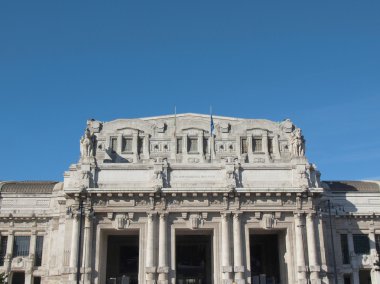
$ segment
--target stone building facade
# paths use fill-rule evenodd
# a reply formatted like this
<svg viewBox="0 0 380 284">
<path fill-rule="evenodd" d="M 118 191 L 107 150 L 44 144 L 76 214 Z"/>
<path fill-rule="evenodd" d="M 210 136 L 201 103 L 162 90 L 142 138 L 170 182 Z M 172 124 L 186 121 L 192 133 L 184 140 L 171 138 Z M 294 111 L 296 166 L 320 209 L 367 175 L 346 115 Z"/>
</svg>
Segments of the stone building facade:
<svg viewBox="0 0 380 284">
<path fill-rule="evenodd" d="M 121 119 L 108 122 L 89 120 L 84 134 L 80 141 L 80 159 L 65 172 L 63 182 L 0 182 L 0 272 L 6 272 L 11 284 L 26 283 L 111 283 L 188 284 L 192 283 L 313 284 L 325 283 L 354 284 L 380 283 L 378 254 L 380 241 L 380 183 L 376 181 L 346 182 L 321 182 L 319 170 L 305 157 L 305 141 L 301 131 L 289 120 L 274 122 L 266 120 L 214 117 L 196 114 L 183 114 L 137 119 Z"/>
</svg>

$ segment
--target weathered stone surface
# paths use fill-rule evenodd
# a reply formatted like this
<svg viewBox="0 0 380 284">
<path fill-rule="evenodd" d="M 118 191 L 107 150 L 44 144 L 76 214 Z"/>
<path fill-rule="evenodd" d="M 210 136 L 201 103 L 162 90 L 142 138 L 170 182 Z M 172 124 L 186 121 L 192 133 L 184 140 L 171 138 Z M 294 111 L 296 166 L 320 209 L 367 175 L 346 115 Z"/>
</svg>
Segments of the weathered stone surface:
<svg viewBox="0 0 380 284">
<path fill-rule="evenodd" d="M 278 239 L 280 283 L 307 283 L 310 276 L 312 283 L 324 283 L 333 276 L 334 248 L 339 276 L 351 273 L 356 280 L 359 268 L 372 269 L 373 284 L 380 280 L 375 263 L 377 259 L 375 240 L 380 231 L 380 182 L 321 182 L 319 172 L 314 164 L 310 164 L 305 155 L 305 140 L 300 129 L 287 119 L 281 122 L 213 116 L 215 130 L 210 134 L 210 116 L 196 114 L 183 114 L 135 119 L 120 119 L 108 122 L 88 120 L 85 135 L 80 140 L 80 158 L 64 173 L 64 182 L 0 182 L 0 239 L 7 237 L 7 244 L 4 248 L 4 263 L 0 272 L 26 271 L 26 283 L 32 283 L 32 275 L 42 276 L 42 283 L 75 283 L 79 248 L 80 252 L 82 283 L 107 283 L 107 237 L 114 235 L 138 235 L 139 256 L 138 275 L 139 283 L 176 283 L 176 250 L 175 239 L 177 235 L 210 235 L 212 239 L 212 283 L 254 283 L 265 278 L 263 274 L 251 276 L 250 236 L 257 234 L 276 234 Z M 340 244 L 340 234 L 347 234 L 351 245 L 353 234 L 367 234 L 371 241 L 369 254 L 356 254 L 350 244 L 351 266 L 342 265 L 341 248 L 330 244 Z M 13 256 L 15 236 L 30 236 L 29 254 L 25 256 Z M 35 266 L 36 236 L 44 236 L 42 263 L 39 267 Z M 330 217 L 332 222 L 335 240 L 331 242 L 329 231 Z M 129 275 L 124 275 L 119 281 L 127 281 Z M 79 247 L 78 237 L 83 240 Z"/>
</svg>

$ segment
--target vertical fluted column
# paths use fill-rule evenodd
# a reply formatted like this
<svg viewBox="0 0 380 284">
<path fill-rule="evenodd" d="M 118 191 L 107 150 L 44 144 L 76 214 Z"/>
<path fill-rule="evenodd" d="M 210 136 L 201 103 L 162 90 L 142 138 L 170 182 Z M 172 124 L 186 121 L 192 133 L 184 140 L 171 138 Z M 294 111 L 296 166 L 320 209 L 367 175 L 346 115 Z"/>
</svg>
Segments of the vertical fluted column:
<svg viewBox="0 0 380 284">
<path fill-rule="evenodd" d="M 155 215 L 152 213 L 148 213 L 147 217 L 147 221 L 146 242 L 146 283 L 152 284 L 155 283 L 155 277 L 156 269 L 154 265 L 154 235 Z"/>
<path fill-rule="evenodd" d="M 29 260 L 25 268 L 25 283 L 32 283 L 32 277 L 35 258 L 36 246 L 36 236 L 37 232 L 34 230 L 32 230 L 30 238 L 29 251 Z"/>
<path fill-rule="evenodd" d="M 294 215 L 295 225 L 296 248 L 297 266 L 297 274 L 298 284 L 305 284 L 307 283 L 306 274 L 306 269 L 305 258 L 304 249 L 303 232 L 303 228 L 304 226 L 303 221 L 302 214 L 298 213 Z"/>
<path fill-rule="evenodd" d="M 72 226 L 72 234 L 71 243 L 70 260 L 71 280 L 75 280 L 76 267 L 78 258 L 78 247 L 79 227 L 79 214 L 75 213 L 74 213 L 72 219 L 73 217 Z"/>
<path fill-rule="evenodd" d="M 36 249 L 36 238 L 37 232 L 34 230 L 32 230 L 30 240 L 30 244 L 29 255 L 31 263 L 31 270 L 34 265 Z"/>
<path fill-rule="evenodd" d="M 13 253 L 14 239 L 14 231 L 12 230 L 11 229 L 8 233 L 8 238 L 7 243 L 6 254 L 4 262 L 4 266 L 6 274 L 10 274 L 9 273 L 11 269 L 11 262 Z"/>
<path fill-rule="evenodd" d="M 167 253 L 168 249 L 167 244 L 167 213 L 162 213 L 160 214 L 159 225 L 159 258 L 158 269 L 159 277 L 158 275 L 159 284 L 164 284 L 168 283 L 168 264 Z"/>
<path fill-rule="evenodd" d="M 230 261 L 230 233 L 229 235 L 230 214 L 228 213 L 223 213 L 221 214 L 222 240 L 222 271 L 223 275 L 224 283 L 229 283 L 233 282 L 229 280 L 231 280 L 232 268 Z"/>
<path fill-rule="evenodd" d="M 356 258 L 354 247 L 353 236 L 351 231 L 349 231 L 347 235 L 348 241 L 348 247 L 350 256 L 350 260 L 352 267 L 352 274 L 353 284 L 358 284 L 360 283 L 359 274 L 359 267 Z"/>
<path fill-rule="evenodd" d="M 91 260 L 92 252 L 92 214 L 88 212 L 85 216 L 84 235 L 84 252 L 83 257 L 82 266 L 84 269 L 84 277 L 85 283 L 91 283 L 91 268 L 92 264 Z"/>
<path fill-rule="evenodd" d="M 320 267 L 318 261 L 317 251 L 317 247 L 315 233 L 315 224 L 314 220 L 315 218 L 315 214 L 310 212 L 307 216 L 306 220 L 307 236 L 308 247 L 309 263 L 309 267 L 311 274 L 310 273 L 311 280 L 311 284 L 317 284 L 321 283 L 320 277 L 319 275 Z"/>
<path fill-rule="evenodd" d="M 241 226 L 241 213 L 234 213 L 233 218 L 233 232 L 234 254 L 234 265 L 235 279 L 237 283 L 244 283 L 244 270 L 242 253 Z"/>
</svg>

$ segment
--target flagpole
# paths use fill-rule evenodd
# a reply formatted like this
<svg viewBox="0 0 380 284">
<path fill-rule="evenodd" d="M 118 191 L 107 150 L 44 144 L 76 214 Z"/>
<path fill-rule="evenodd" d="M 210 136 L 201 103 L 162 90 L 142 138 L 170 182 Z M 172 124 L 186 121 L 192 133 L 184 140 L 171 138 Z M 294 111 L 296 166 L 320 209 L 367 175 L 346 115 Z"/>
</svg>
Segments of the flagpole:
<svg viewBox="0 0 380 284">
<path fill-rule="evenodd" d="M 210 104 L 210 156 L 211 160 L 213 160 L 215 155 L 214 148 L 214 134 L 213 136 L 214 125 L 212 115 L 212 107 Z"/>
<path fill-rule="evenodd" d="M 174 119 L 174 137 L 176 137 L 176 106 L 175 104 L 174 109 L 175 114 Z"/>
</svg>

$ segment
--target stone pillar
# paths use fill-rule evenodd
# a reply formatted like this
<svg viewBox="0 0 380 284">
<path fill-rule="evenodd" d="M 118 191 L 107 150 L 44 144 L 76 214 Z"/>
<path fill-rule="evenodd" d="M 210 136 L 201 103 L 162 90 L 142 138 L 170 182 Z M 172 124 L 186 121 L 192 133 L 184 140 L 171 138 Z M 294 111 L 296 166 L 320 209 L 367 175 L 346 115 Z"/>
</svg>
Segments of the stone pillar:
<svg viewBox="0 0 380 284">
<path fill-rule="evenodd" d="M 14 240 L 14 234 L 13 230 L 10 230 L 8 233 L 8 237 L 7 244 L 6 253 L 5 257 L 4 262 L 5 273 L 9 275 L 10 269 L 11 271 L 11 264 L 13 252 Z"/>
<path fill-rule="evenodd" d="M 306 273 L 305 254 L 304 250 L 303 229 L 304 226 L 303 221 L 303 217 L 301 213 L 294 214 L 295 226 L 296 248 L 297 268 L 297 276 L 298 284 L 307 284 Z"/>
<path fill-rule="evenodd" d="M 278 135 L 276 133 L 273 138 L 272 144 L 273 150 L 273 156 L 277 158 L 280 158 L 280 154 L 279 145 Z"/>
<path fill-rule="evenodd" d="M 234 213 L 233 218 L 233 232 L 234 254 L 234 261 L 235 283 L 238 284 L 243 284 L 245 283 L 244 276 L 244 270 L 242 253 L 243 249 L 242 247 L 241 232 L 241 213 Z"/>
<path fill-rule="evenodd" d="M 70 256 L 70 280 L 74 281 L 76 278 L 76 269 L 78 257 L 78 248 L 79 228 L 79 215 L 76 213 L 73 214 L 72 229 L 71 247 Z"/>
<path fill-rule="evenodd" d="M 161 284 L 167 284 L 168 282 L 168 274 L 169 270 L 168 263 L 167 250 L 168 252 L 167 241 L 167 213 L 161 213 L 160 215 L 159 226 L 159 248 L 158 255 L 159 253 L 158 272 L 159 274 L 158 279 L 158 283 Z"/>
<path fill-rule="evenodd" d="M 319 284 L 321 283 L 320 274 L 319 276 L 320 267 L 318 262 L 316 238 L 315 235 L 315 214 L 310 212 L 307 216 L 306 220 L 307 236 L 308 253 L 309 259 L 309 266 L 310 272 L 311 284 Z"/>
<path fill-rule="evenodd" d="M 143 155 L 145 159 L 149 159 L 149 135 L 146 133 L 143 139 Z"/>
<path fill-rule="evenodd" d="M 347 235 L 348 241 L 348 248 L 349 250 L 350 260 L 352 268 L 352 276 L 353 284 L 358 284 L 360 283 L 359 274 L 358 264 L 357 262 L 355 253 L 354 248 L 353 236 L 351 231 L 349 231 Z"/>
<path fill-rule="evenodd" d="M 33 269 L 34 265 L 36 248 L 36 236 L 37 232 L 34 230 L 32 230 L 30 238 L 29 251 L 29 259 L 26 264 L 25 271 L 25 283 L 33 283 L 32 280 Z"/>
<path fill-rule="evenodd" d="M 264 134 L 263 132 L 262 139 L 262 150 L 265 154 L 266 161 L 269 161 L 269 155 L 268 140 L 268 136 L 266 131 Z"/>
<path fill-rule="evenodd" d="M 214 134 L 211 134 L 210 137 L 209 141 L 210 145 L 209 150 L 210 148 L 210 154 L 211 160 L 214 160 L 215 158 L 215 143 Z"/>
<path fill-rule="evenodd" d="M 92 255 L 92 214 L 88 212 L 85 216 L 84 231 L 83 248 L 82 267 L 84 275 L 84 283 L 89 284 L 91 283 L 92 261 L 91 257 Z"/>
<path fill-rule="evenodd" d="M 198 150 L 200 157 L 204 158 L 203 139 L 203 133 L 202 133 L 198 135 Z"/>
<path fill-rule="evenodd" d="M 375 232 L 374 228 L 370 228 L 369 238 L 370 240 L 370 253 L 371 257 L 373 260 L 373 262 L 378 261 L 378 253 L 377 255 L 376 245 Z M 371 282 L 375 284 L 380 284 L 380 271 L 375 270 L 379 268 L 380 267 L 376 267 L 374 264 L 371 271 Z"/>
<path fill-rule="evenodd" d="M 146 242 L 146 283 L 149 284 L 155 284 L 155 280 L 156 268 L 154 265 L 154 233 L 155 219 L 155 215 L 152 213 L 148 213 L 147 217 L 147 221 Z"/>
<path fill-rule="evenodd" d="M 34 265 L 36 249 L 36 235 L 37 233 L 34 229 L 31 233 L 30 242 L 29 256 L 32 268 Z"/>
<path fill-rule="evenodd" d="M 138 149 L 138 132 L 134 132 L 132 136 L 132 149 L 134 160 L 134 161 L 138 161 L 139 160 Z"/>
<path fill-rule="evenodd" d="M 252 162 L 253 160 L 253 139 L 252 135 L 247 135 L 247 142 L 248 154 L 248 158 L 249 162 Z"/>
<path fill-rule="evenodd" d="M 231 284 L 232 282 L 231 277 L 232 271 L 232 267 L 230 261 L 230 235 L 229 237 L 230 230 L 229 226 L 230 222 L 230 214 L 228 213 L 222 213 L 221 216 L 221 220 L 222 242 L 222 252 L 221 250 L 222 258 L 222 283 L 225 284 Z"/>
</svg>

